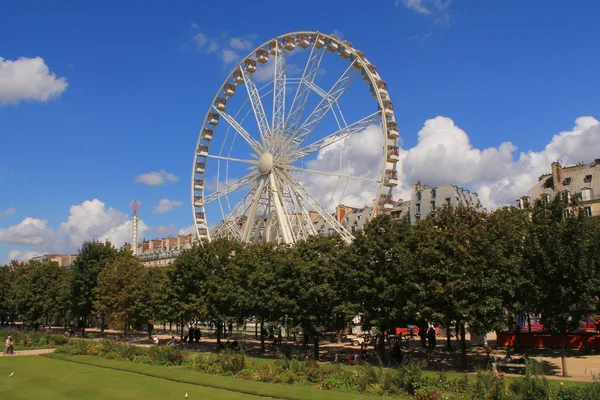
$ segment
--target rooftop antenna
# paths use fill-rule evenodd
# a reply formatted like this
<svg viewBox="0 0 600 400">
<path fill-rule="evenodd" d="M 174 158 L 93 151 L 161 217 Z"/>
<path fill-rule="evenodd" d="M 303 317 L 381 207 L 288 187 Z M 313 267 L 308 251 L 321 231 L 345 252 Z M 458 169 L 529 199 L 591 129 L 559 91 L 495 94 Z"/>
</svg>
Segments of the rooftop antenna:
<svg viewBox="0 0 600 400">
<path fill-rule="evenodd" d="M 134 256 L 138 256 L 138 215 L 137 211 L 139 211 L 142 206 L 140 200 L 134 200 L 130 202 L 130 207 L 133 211 L 132 226 L 132 251 Z"/>
</svg>

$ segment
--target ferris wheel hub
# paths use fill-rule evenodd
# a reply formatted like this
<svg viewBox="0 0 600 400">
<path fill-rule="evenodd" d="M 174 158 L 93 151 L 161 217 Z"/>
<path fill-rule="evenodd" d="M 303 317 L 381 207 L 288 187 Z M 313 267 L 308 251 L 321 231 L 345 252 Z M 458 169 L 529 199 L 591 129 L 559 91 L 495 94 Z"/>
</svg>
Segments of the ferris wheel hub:
<svg viewBox="0 0 600 400">
<path fill-rule="evenodd" d="M 273 158 L 272 154 L 268 152 L 264 152 L 259 159 L 258 164 L 258 169 L 261 174 L 264 175 L 268 174 L 271 170 L 273 166 Z"/>
</svg>

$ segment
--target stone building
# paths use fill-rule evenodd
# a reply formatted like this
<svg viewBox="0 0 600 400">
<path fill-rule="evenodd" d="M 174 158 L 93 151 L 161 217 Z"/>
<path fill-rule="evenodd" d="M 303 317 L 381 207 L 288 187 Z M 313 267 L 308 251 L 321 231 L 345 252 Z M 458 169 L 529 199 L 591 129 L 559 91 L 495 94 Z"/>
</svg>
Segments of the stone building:
<svg viewBox="0 0 600 400">
<path fill-rule="evenodd" d="M 572 166 L 563 166 L 558 162 L 551 163 L 551 173 L 545 174 L 539 177 L 537 182 L 527 193 L 527 194 L 516 200 L 516 207 L 522 208 L 539 198 L 544 197 L 549 201 L 553 199 L 557 194 L 563 193 L 569 196 L 579 196 L 583 207 L 586 213 L 590 216 L 600 216 L 600 159 L 596 159 L 592 164 L 579 164 Z"/>
<path fill-rule="evenodd" d="M 195 240 L 193 234 L 189 234 L 187 235 L 180 235 L 172 237 L 167 237 L 159 239 L 144 240 L 138 247 L 138 257 L 144 267 L 164 267 L 171 264 L 180 253 L 184 250 L 192 248 Z M 131 249 L 131 244 L 125 244 L 122 249 L 127 250 Z"/>
<path fill-rule="evenodd" d="M 70 266 L 73 261 L 75 261 L 79 254 L 47 254 L 35 257 L 30 260 L 56 262 L 59 266 L 67 268 Z"/>
</svg>

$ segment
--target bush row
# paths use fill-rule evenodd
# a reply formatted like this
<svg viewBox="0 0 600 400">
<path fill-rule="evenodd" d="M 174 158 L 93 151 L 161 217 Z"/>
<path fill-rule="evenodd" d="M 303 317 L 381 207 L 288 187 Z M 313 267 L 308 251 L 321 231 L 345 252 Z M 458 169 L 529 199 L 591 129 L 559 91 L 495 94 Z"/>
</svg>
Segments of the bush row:
<svg viewBox="0 0 600 400">
<path fill-rule="evenodd" d="M 22 331 L 6 329 L 0 329 L 0 337 L 3 343 L 5 341 L 8 335 L 12 335 L 15 349 L 29 348 L 50 347 L 63 345 L 69 342 L 69 338 L 65 337 L 64 335 L 52 334 L 42 332 L 28 331 Z"/>
<path fill-rule="evenodd" d="M 515 379 L 509 385 L 502 374 L 497 374 L 492 371 L 481 371 L 471 378 L 467 375 L 460 379 L 447 379 L 441 374 L 437 379 L 425 375 L 419 366 L 406 366 L 390 369 L 364 364 L 352 369 L 339 366 L 331 366 L 323 367 L 311 360 L 302 361 L 295 359 L 282 358 L 271 364 L 258 366 L 254 363 L 247 360 L 243 352 L 237 353 L 226 351 L 218 353 L 199 353 L 183 351 L 176 347 L 140 347 L 124 344 L 109 340 L 95 342 L 72 339 L 65 345 L 58 348 L 57 352 L 73 355 L 91 355 L 134 362 L 170 366 L 178 365 L 193 371 L 236 377 L 242 379 L 285 384 L 296 384 L 317 385 L 324 390 L 334 390 L 386 396 L 411 395 L 414 400 L 557 400 L 600 400 L 600 382 L 580 387 L 558 388 L 551 386 L 547 380 L 535 373 L 533 365 L 529 365 L 525 377 Z"/>
</svg>

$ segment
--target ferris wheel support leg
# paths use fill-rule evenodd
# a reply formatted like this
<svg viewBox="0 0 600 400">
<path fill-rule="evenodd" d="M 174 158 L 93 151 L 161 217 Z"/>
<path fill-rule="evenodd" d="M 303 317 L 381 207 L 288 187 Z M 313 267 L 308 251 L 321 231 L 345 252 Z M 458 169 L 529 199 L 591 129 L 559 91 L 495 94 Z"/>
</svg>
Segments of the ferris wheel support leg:
<svg viewBox="0 0 600 400">
<path fill-rule="evenodd" d="M 283 236 L 284 243 L 289 244 L 293 243 L 293 239 L 290 230 L 289 221 L 287 217 L 284 212 L 283 207 L 280 201 L 278 190 L 274 174 L 270 172 L 269 176 L 271 193 L 272 193 L 272 200 L 274 205 L 282 236 Z"/>
<path fill-rule="evenodd" d="M 242 236 L 242 242 L 248 242 L 250 238 L 254 225 L 255 217 L 257 209 L 265 184 L 265 179 L 261 177 L 259 185 L 255 194 L 248 218 L 245 224 L 244 229 Z"/>
</svg>

